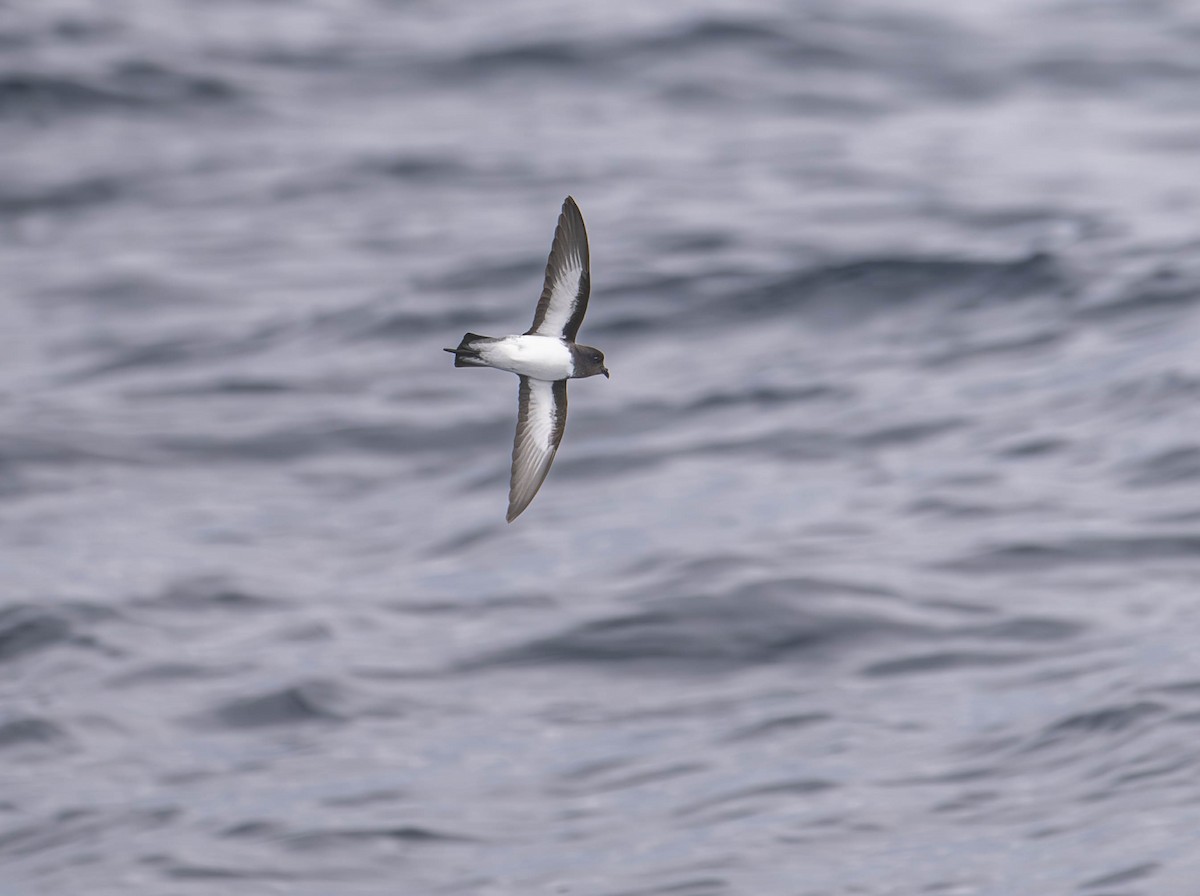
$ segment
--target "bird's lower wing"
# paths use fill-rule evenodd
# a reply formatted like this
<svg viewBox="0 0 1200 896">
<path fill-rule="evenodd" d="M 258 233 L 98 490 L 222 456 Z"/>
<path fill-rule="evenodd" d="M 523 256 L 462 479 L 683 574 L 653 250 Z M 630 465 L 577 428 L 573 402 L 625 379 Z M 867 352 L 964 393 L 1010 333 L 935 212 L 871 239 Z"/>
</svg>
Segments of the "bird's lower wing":
<svg viewBox="0 0 1200 896">
<path fill-rule="evenodd" d="M 547 475 L 564 432 L 567 409 L 566 380 L 550 382 L 520 376 L 518 416 L 513 452 L 507 521 L 511 522 L 529 505 Z"/>
</svg>

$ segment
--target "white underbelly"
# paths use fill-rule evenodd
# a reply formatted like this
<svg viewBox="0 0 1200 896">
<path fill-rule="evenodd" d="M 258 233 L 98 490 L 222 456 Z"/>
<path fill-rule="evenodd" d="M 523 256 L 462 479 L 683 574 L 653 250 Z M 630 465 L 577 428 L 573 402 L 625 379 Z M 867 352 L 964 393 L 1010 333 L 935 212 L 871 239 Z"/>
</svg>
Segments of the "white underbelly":
<svg viewBox="0 0 1200 896">
<path fill-rule="evenodd" d="M 573 362 L 569 348 L 558 338 L 529 335 L 508 336 L 497 342 L 481 347 L 482 358 L 491 366 L 535 379 L 553 381 L 568 378 L 573 371 Z"/>
</svg>

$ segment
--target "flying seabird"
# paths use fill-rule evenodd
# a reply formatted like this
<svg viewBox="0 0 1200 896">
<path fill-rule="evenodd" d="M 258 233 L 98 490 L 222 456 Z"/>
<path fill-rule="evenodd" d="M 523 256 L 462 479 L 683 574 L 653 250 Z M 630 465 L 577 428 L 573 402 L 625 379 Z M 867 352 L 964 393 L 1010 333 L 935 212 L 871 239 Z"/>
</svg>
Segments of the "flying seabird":
<svg viewBox="0 0 1200 896">
<path fill-rule="evenodd" d="M 455 367 L 493 367 L 519 375 L 518 415 L 512 462 L 507 519 L 510 523 L 529 505 L 548 473 L 564 432 L 567 409 L 566 380 L 602 374 L 609 377 L 602 351 L 574 342 L 587 308 L 590 291 L 589 252 L 584 220 L 573 198 L 568 196 L 563 203 L 546 268 L 544 285 L 531 328 L 525 334 L 495 337 L 466 333 L 457 348 L 444 350 L 455 354 Z"/>
</svg>

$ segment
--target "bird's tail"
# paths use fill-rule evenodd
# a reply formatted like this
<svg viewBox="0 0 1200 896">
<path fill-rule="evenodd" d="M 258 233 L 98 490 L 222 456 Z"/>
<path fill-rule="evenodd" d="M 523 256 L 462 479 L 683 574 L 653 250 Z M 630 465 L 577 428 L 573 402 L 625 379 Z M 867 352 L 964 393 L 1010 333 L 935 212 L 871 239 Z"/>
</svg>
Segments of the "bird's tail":
<svg viewBox="0 0 1200 896">
<path fill-rule="evenodd" d="M 471 333 L 466 333 L 457 348 L 446 348 L 442 350 L 455 354 L 455 367 L 490 366 L 482 359 L 480 345 L 488 342 L 495 341 L 494 338 Z"/>
</svg>

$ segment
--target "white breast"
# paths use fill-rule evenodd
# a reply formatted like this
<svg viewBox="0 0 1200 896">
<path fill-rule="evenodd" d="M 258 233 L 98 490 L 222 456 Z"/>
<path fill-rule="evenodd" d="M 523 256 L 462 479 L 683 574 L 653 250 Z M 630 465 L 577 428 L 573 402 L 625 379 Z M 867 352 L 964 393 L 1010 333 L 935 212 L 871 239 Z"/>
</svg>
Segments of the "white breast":
<svg viewBox="0 0 1200 896">
<path fill-rule="evenodd" d="M 540 380 L 553 381 L 568 378 L 574 371 L 573 359 L 565 343 L 559 338 L 530 335 L 508 336 L 497 342 L 481 347 L 482 358 L 491 366 Z"/>
</svg>

